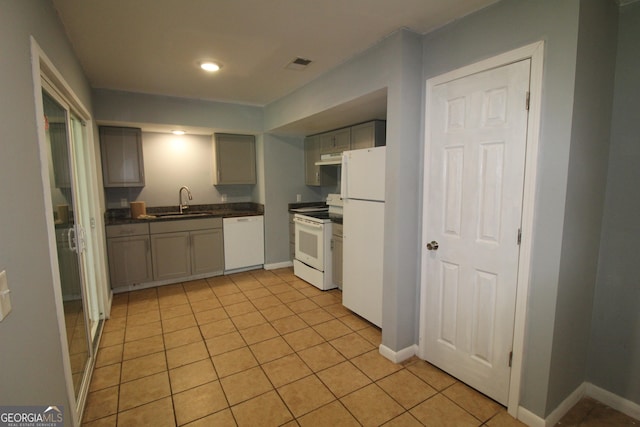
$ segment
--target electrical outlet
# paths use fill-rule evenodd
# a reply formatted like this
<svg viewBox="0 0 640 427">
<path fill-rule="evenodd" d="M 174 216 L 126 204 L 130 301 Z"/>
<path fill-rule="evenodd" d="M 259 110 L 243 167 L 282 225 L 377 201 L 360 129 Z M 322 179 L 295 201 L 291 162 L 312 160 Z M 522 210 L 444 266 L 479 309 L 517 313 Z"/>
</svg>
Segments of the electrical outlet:
<svg viewBox="0 0 640 427">
<path fill-rule="evenodd" d="M 128 202 L 126 198 L 121 198 L 120 201 L 120 206 L 122 207 L 126 207 L 128 206 Z"/>
<path fill-rule="evenodd" d="M 221 194 L 221 202 L 227 202 L 227 195 L 225 194 Z"/>
<path fill-rule="evenodd" d="M 302 200 L 302 195 L 300 194 L 296 194 L 296 200 L 297 202 L 301 202 Z"/>
<path fill-rule="evenodd" d="M 11 302 L 10 291 L 8 285 L 6 271 L 3 270 L 0 274 L 0 322 L 10 313 L 11 309 Z"/>
</svg>

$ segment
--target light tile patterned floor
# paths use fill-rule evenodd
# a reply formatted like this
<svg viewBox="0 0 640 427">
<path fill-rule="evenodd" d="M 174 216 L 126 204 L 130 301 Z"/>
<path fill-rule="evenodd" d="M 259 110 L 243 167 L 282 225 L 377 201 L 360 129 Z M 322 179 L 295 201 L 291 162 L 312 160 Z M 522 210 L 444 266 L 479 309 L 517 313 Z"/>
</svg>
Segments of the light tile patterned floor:
<svg viewBox="0 0 640 427">
<path fill-rule="evenodd" d="M 337 290 L 322 292 L 294 276 L 291 268 L 269 271 L 261 270 L 114 295 L 111 318 L 106 322 L 84 415 L 83 426 L 318 426 L 480 426 L 523 426 L 507 414 L 504 408 L 424 361 L 413 359 L 401 365 L 393 364 L 378 353 L 381 331 L 341 306 L 341 294 Z"/>
</svg>

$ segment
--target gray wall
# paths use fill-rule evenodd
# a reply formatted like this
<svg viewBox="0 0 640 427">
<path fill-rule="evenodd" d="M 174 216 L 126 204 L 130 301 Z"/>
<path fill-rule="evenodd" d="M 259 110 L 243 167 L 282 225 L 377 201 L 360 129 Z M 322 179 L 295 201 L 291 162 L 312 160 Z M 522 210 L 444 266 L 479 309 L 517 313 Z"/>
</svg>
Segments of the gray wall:
<svg viewBox="0 0 640 427">
<path fill-rule="evenodd" d="M 131 201 L 144 201 L 148 207 L 178 205 L 178 189 L 185 184 L 190 188 L 194 199 L 189 204 L 209 204 L 222 203 L 222 195 L 226 196 L 227 202 L 240 202 L 255 201 L 252 194 L 254 185 L 236 185 L 216 186 L 212 184 L 213 169 L 212 152 L 212 135 L 187 135 L 177 136 L 167 133 L 143 132 L 142 137 L 145 175 L 145 186 L 141 188 L 105 188 L 107 208 L 119 208 L 121 199 L 127 199 L 127 203 Z"/>
<path fill-rule="evenodd" d="M 640 97 L 640 56 L 638 52 L 640 37 L 640 2 L 620 8 L 612 127 L 606 197 L 600 247 L 600 256 L 593 314 L 588 373 L 588 380 L 596 385 L 634 402 L 640 405 L 640 251 L 637 244 L 640 233 L 640 198 L 638 188 L 640 181 L 640 119 L 638 105 Z"/>
<path fill-rule="evenodd" d="M 0 126 L 2 133 L 0 164 L 0 198 L 3 202 L 0 224 L 0 270 L 6 270 L 11 291 L 13 310 L 9 316 L 0 323 L 0 362 L 3 384 L 0 388 L 0 402 L 4 405 L 64 405 L 67 415 L 72 411 L 67 397 L 63 369 L 62 352 L 55 305 L 44 201 L 49 195 L 48 189 L 43 188 L 38 144 L 30 50 L 30 34 L 35 38 L 87 108 L 91 106 L 90 89 L 76 60 L 54 10 L 48 1 L 24 1 L 0 0 L 0 50 L 2 57 L 0 64 Z M 67 416 L 67 426 L 71 418 Z"/>
<path fill-rule="evenodd" d="M 559 279 L 562 250 L 573 107 L 578 29 L 579 0 L 546 0 L 534 1 L 505 0 L 427 35 L 424 39 L 424 75 L 425 79 L 539 40 L 545 40 L 545 48 L 541 126 L 537 178 L 536 209 L 534 216 L 535 236 L 523 236 L 533 239 L 533 246 L 528 307 L 526 348 L 531 350 L 524 355 L 524 374 L 522 388 L 521 405 L 542 418 L 548 414 L 547 398 L 556 318 L 556 300 L 560 283 Z"/>
<path fill-rule="evenodd" d="M 618 7 L 614 2 L 598 0 L 581 0 L 580 8 L 577 58 L 567 194 L 565 206 L 561 261 L 556 308 L 547 408 L 547 412 L 554 409 L 571 393 L 585 381 L 593 301 L 607 172 L 616 48 Z"/>
<path fill-rule="evenodd" d="M 388 180 L 386 185 L 384 269 L 383 290 L 383 344 L 395 351 L 411 346 L 417 341 L 417 318 L 418 272 L 419 222 L 421 145 L 420 140 L 422 84 L 420 77 L 421 55 L 420 36 L 404 30 L 391 35 L 373 47 L 282 99 L 265 107 L 265 127 L 267 131 L 294 122 L 386 87 L 388 96 L 387 117 L 387 153 L 386 164 Z"/>
</svg>

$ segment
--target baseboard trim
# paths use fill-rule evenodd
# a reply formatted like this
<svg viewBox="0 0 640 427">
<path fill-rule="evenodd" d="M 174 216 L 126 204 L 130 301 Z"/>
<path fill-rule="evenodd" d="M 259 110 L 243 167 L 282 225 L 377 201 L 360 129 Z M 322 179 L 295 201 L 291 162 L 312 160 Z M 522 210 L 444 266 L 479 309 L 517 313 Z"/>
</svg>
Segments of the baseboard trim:
<svg viewBox="0 0 640 427">
<path fill-rule="evenodd" d="M 627 415 L 636 419 L 640 419 L 640 405 L 599 387 L 591 383 L 585 383 L 586 387 L 586 395 Z"/>
<path fill-rule="evenodd" d="M 381 355 L 395 363 L 399 363 L 410 358 L 418 353 L 418 345 L 414 344 L 398 351 L 397 352 L 382 344 L 379 347 L 379 351 Z"/>
<path fill-rule="evenodd" d="M 544 418 L 541 418 L 524 407 L 520 406 L 517 413 L 517 419 L 526 425 L 530 427 L 544 427 L 546 426 Z"/>
<path fill-rule="evenodd" d="M 265 270 L 271 270 L 289 267 L 293 266 L 293 265 L 292 261 L 284 261 L 286 262 L 273 263 L 269 264 L 265 264 L 264 267 Z"/>
</svg>

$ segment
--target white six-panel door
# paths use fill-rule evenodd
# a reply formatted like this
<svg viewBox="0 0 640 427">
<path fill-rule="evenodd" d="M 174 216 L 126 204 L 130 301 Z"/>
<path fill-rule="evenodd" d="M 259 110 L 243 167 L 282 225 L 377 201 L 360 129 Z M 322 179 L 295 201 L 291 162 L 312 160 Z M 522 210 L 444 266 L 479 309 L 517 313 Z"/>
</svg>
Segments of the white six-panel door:
<svg viewBox="0 0 640 427">
<path fill-rule="evenodd" d="M 434 86 L 428 106 L 429 142 L 426 171 L 429 175 L 424 206 L 426 211 L 424 251 L 426 271 L 425 279 L 426 298 L 423 353 L 428 361 L 501 403 L 506 404 L 508 398 L 519 254 L 519 231 L 521 222 L 527 127 L 527 93 L 529 89 L 530 59 L 518 62 Z"/>
</svg>

